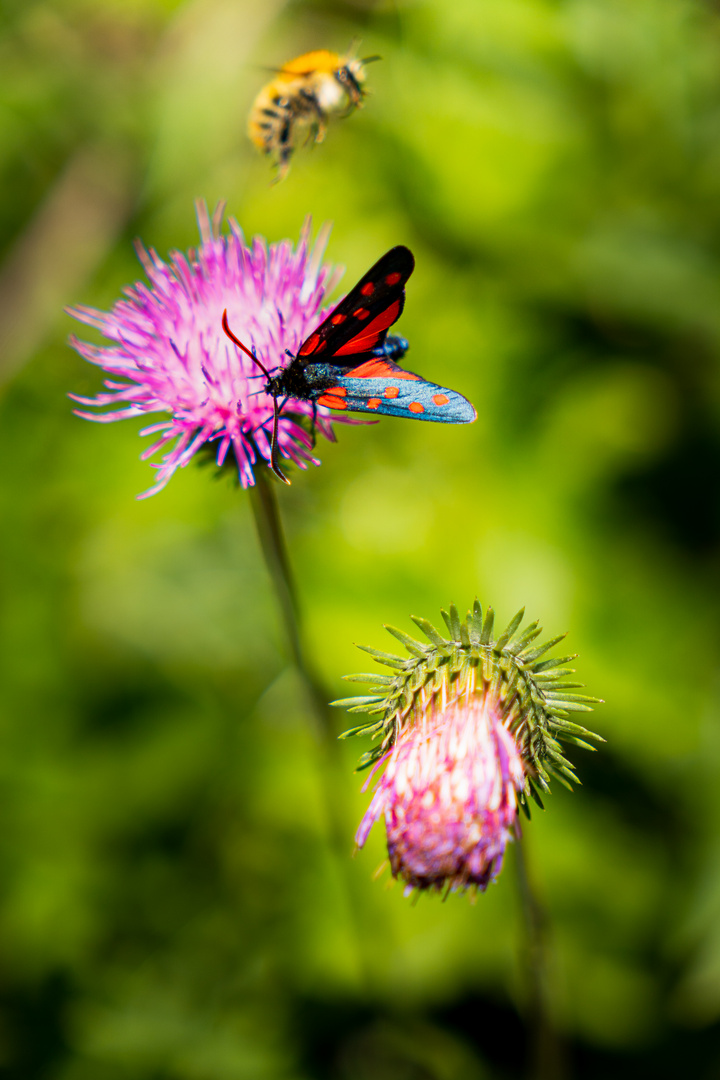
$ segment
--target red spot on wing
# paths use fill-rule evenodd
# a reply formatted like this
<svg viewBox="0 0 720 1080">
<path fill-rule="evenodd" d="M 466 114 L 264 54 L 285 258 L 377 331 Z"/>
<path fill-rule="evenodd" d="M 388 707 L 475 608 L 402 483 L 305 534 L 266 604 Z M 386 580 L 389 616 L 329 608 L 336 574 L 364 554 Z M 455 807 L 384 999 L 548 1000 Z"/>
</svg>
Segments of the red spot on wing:
<svg viewBox="0 0 720 1080">
<path fill-rule="evenodd" d="M 410 372 L 406 372 L 385 360 L 378 358 L 374 358 L 347 372 L 347 375 L 357 378 L 389 378 L 415 380 L 420 380 L 420 377 Z"/>
<path fill-rule="evenodd" d="M 332 355 L 337 356 L 350 355 L 358 353 L 362 353 L 370 351 L 379 341 L 381 332 L 369 333 L 364 330 L 334 352 Z"/>
<path fill-rule="evenodd" d="M 449 400 L 447 396 L 443 394 L 434 394 L 432 401 L 438 406 L 442 406 L 448 403 Z"/>
<path fill-rule="evenodd" d="M 389 274 L 385 277 L 385 283 L 390 286 L 397 284 L 401 279 L 402 275 L 398 272 L 394 272 Z"/>
<path fill-rule="evenodd" d="M 401 309 L 401 298 L 398 298 L 383 311 L 382 311 L 363 329 L 363 333 L 367 333 L 384 330 L 388 328 L 398 319 Z"/>
<path fill-rule="evenodd" d="M 362 287 L 360 291 L 362 295 L 366 296 L 370 296 L 375 291 L 375 287 L 374 283 L 369 281 L 365 283 Z"/>
<path fill-rule="evenodd" d="M 340 325 L 346 320 L 347 316 L 342 313 L 337 313 L 332 316 L 330 321 L 334 325 Z"/>
<path fill-rule="evenodd" d="M 360 319 L 367 319 L 370 313 L 368 309 L 362 307 L 357 309 L 353 313 L 353 317 Z"/>
<path fill-rule="evenodd" d="M 398 298 L 374 318 L 356 335 L 333 354 L 338 356 L 369 351 L 377 342 L 381 333 L 392 325 L 399 316 L 401 308 L 401 299 Z"/>
<path fill-rule="evenodd" d="M 399 388 L 397 387 L 392 386 L 385 388 L 384 393 L 385 398 L 390 399 L 396 399 L 399 395 Z"/>
<path fill-rule="evenodd" d="M 319 335 L 316 333 L 312 333 L 306 340 L 301 347 L 298 355 L 307 355 L 315 351 L 319 341 Z"/>
<path fill-rule="evenodd" d="M 326 340 L 321 340 L 318 333 L 313 333 L 303 344 L 300 349 L 298 355 L 302 356 L 306 356 L 316 352 L 318 353 L 322 351 L 326 348 L 327 344 Z"/>
<path fill-rule="evenodd" d="M 423 405 L 419 402 L 411 402 L 408 407 L 410 412 L 417 414 L 423 413 L 425 410 Z"/>
<path fill-rule="evenodd" d="M 366 403 L 367 409 L 376 409 L 380 406 L 381 402 L 381 398 L 369 398 Z"/>
<path fill-rule="evenodd" d="M 342 410 L 347 409 L 347 403 L 343 396 L 333 393 L 326 393 L 317 398 L 317 404 L 331 409 Z"/>
</svg>

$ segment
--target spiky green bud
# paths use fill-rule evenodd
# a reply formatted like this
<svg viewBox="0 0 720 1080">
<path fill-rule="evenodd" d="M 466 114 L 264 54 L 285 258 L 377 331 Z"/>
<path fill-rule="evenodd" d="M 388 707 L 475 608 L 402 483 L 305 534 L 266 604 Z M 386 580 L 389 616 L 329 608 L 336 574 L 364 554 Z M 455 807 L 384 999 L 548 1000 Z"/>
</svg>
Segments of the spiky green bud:
<svg viewBox="0 0 720 1080">
<path fill-rule="evenodd" d="M 578 779 L 561 743 L 595 750 L 589 741 L 604 742 L 600 736 L 568 719 L 572 713 L 589 712 L 601 699 L 581 694 L 584 684 L 567 680 L 576 670 L 567 666 L 576 655 L 546 658 L 546 654 L 563 640 L 564 634 L 537 645 L 542 630 L 537 621 L 520 631 L 525 609 L 519 611 L 499 637 L 494 637 L 494 610 L 488 606 L 484 615 L 478 600 L 463 621 L 454 605 L 442 613 L 450 637 L 443 636 L 429 621 L 412 615 L 413 621 L 429 641 L 428 645 L 389 625 L 385 628 L 405 646 L 409 659 L 360 645 L 376 661 L 392 669 L 393 675 L 356 674 L 345 677 L 350 682 L 370 682 L 372 694 L 334 701 L 333 705 L 369 715 L 366 722 L 345 732 L 341 738 L 367 734 L 379 743 L 359 758 L 358 770 L 374 765 L 394 746 L 400 736 L 439 701 L 450 702 L 469 690 L 492 704 L 495 713 L 514 739 L 525 768 L 525 787 L 521 797 L 526 813 L 529 794 L 542 807 L 541 794 L 548 791 L 553 777 L 569 788 Z"/>
</svg>

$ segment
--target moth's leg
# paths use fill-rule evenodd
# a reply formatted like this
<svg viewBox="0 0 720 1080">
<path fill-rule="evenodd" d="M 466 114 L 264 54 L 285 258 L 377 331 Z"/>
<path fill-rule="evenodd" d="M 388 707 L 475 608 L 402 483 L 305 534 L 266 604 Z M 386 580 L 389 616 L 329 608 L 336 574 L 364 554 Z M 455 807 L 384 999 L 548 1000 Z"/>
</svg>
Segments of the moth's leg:
<svg viewBox="0 0 720 1080">
<path fill-rule="evenodd" d="M 287 396 L 279 407 L 278 406 L 276 397 L 274 400 L 274 408 L 273 427 L 271 449 L 271 458 L 270 467 L 277 477 L 286 484 L 290 485 L 290 480 L 284 475 L 277 462 L 278 431 L 280 411 L 287 400 Z"/>
</svg>

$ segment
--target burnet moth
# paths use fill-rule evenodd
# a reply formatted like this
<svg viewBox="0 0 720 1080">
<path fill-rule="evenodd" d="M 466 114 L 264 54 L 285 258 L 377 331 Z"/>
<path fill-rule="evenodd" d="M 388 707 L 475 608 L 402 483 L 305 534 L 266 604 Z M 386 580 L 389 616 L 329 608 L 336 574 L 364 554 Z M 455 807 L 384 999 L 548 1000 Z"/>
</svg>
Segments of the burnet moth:
<svg viewBox="0 0 720 1080">
<path fill-rule="evenodd" d="M 332 410 L 388 415 L 444 423 L 469 423 L 477 419 L 474 407 L 464 396 L 402 368 L 393 361 L 403 356 L 409 345 L 401 336 L 388 334 L 388 330 L 398 319 L 403 309 L 406 283 L 414 268 L 414 257 L 407 247 L 400 245 L 390 250 L 366 273 L 352 290 L 308 337 L 287 366 L 272 374 L 231 331 L 225 311 L 222 321 L 224 331 L 233 342 L 255 362 L 267 379 L 263 391 L 273 397 L 274 409 L 270 468 L 282 481 L 289 483 L 277 464 L 276 455 L 278 423 L 281 410 L 288 399 L 301 399 Z"/>
</svg>

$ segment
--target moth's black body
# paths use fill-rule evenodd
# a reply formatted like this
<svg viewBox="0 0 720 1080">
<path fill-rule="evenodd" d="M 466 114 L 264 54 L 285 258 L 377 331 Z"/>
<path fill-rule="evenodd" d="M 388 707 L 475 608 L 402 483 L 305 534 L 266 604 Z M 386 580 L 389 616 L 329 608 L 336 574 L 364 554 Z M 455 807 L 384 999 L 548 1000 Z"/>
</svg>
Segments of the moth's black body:
<svg viewBox="0 0 720 1080">
<path fill-rule="evenodd" d="M 312 400 L 336 384 L 338 379 L 347 374 L 346 369 L 332 364 L 307 364 L 303 366 L 296 363 L 297 356 L 292 359 L 290 364 L 277 375 L 270 377 L 264 388 L 265 392 L 276 398 L 293 398 L 303 400 Z M 384 343 L 370 351 L 370 356 L 394 361 L 402 358 L 409 349 L 409 342 L 400 335 L 388 334 Z"/>
</svg>

